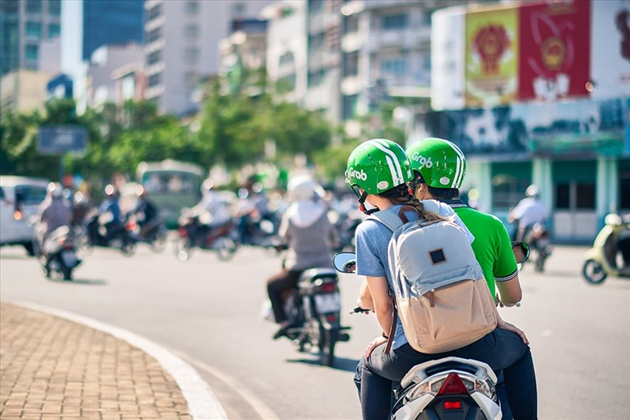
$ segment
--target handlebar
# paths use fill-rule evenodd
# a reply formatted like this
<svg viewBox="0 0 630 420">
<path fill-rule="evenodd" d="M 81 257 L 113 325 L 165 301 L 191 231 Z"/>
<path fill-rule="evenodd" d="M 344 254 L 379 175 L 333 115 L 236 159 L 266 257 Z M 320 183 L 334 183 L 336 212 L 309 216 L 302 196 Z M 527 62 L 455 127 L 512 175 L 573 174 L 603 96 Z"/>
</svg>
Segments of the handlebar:
<svg viewBox="0 0 630 420">
<path fill-rule="evenodd" d="M 365 309 L 358 306 L 349 311 L 349 314 L 352 315 L 356 313 L 363 313 L 367 314 L 371 312 L 373 312 L 369 309 Z"/>
</svg>

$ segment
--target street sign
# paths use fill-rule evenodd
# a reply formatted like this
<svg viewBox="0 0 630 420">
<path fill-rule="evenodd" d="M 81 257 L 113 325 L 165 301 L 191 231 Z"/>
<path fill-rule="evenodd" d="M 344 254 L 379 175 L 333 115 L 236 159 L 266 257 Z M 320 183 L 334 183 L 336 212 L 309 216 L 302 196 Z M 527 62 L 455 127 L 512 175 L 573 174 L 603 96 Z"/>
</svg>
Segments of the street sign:
<svg viewBox="0 0 630 420">
<path fill-rule="evenodd" d="M 55 126 L 40 126 L 38 134 L 38 151 L 43 154 L 56 155 L 60 155 L 69 152 L 77 154 L 83 153 L 87 147 L 88 132 L 86 128 L 81 126 L 61 125 Z"/>
</svg>

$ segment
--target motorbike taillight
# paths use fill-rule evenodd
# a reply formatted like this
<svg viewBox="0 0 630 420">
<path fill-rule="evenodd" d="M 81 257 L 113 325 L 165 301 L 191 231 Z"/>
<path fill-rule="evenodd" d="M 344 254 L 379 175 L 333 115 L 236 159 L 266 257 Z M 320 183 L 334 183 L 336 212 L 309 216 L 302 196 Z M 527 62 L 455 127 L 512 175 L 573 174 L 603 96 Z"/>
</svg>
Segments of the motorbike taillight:
<svg viewBox="0 0 630 420">
<path fill-rule="evenodd" d="M 437 395 L 437 396 L 446 395 L 469 395 L 468 391 L 466 387 L 459 376 L 455 373 L 450 373 L 444 382 Z"/>
<path fill-rule="evenodd" d="M 185 228 L 181 227 L 178 230 L 180 237 L 186 237 L 188 236 L 187 231 Z"/>
<path fill-rule="evenodd" d="M 312 291 L 316 293 L 329 293 L 337 291 L 337 286 L 335 283 L 329 282 L 324 282 L 324 283 L 317 285 L 317 284 L 313 287 Z"/>
</svg>

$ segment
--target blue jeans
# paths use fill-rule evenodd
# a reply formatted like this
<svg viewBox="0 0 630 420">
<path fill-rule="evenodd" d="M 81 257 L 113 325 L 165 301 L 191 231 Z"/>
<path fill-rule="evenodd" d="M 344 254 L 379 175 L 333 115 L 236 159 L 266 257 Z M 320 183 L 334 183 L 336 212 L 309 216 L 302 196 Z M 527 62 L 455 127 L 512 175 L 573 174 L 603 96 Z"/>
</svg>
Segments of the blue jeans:
<svg viewBox="0 0 630 420">
<path fill-rule="evenodd" d="M 385 354 L 385 344 L 375 348 L 368 359 L 362 358 L 357 369 L 355 380 L 360 395 L 362 416 L 364 420 L 385 420 L 389 418 L 391 407 L 391 393 L 393 384 L 400 381 L 413 366 L 428 361 L 450 356 L 473 359 L 485 362 L 496 372 L 503 370 L 508 401 L 515 420 L 537 419 L 537 398 L 536 381 L 532 357 L 529 346 L 525 345 L 517 334 L 498 328 L 476 342 L 456 350 L 439 354 L 425 354 L 417 352 L 408 343 Z"/>
</svg>

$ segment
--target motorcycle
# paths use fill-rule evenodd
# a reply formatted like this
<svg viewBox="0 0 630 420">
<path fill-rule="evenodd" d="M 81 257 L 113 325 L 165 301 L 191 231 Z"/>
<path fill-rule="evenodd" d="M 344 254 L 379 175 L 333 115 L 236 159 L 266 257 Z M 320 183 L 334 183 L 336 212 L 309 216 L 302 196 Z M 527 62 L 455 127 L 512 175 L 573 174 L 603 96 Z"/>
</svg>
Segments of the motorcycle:
<svg viewBox="0 0 630 420">
<path fill-rule="evenodd" d="M 135 241 L 148 244 L 151 250 L 155 252 L 161 252 L 165 249 L 167 241 L 168 231 L 164 222 L 161 218 L 158 217 L 141 227 L 134 215 L 127 215 L 126 227 L 132 234 Z"/>
<path fill-rule="evenodd" d="M 499 399 L 496 392 L 497 377 L 488 364 L 476 360 L 453 357 L 447 357 L 415 365 L 404 377 L 394 393 L 395 401 L 392 411 L 392 420 L 425 419 L 471 420 L 501 420 L 502 414 Z M 340 252 L 334 256 L 333 263 L 337 271 L 350 274 L 356 271 L 356 254 L 348 252 Z M 529 247 L 524 242 L 512 242 L 512 247 L 518 264 L 522 264 L 529 256 Z M 370 313 L 372 310 L 356 307 L 349 313 Z"/>
<path fill-rule="evenodd" d="M 350 336 L 346 331 L 352 327 L 342 326 L 340 317 L 341 307 L 341 298 L 338 283 L 339 279 L 335 270 L 328 268 L 313 268 L 304 271 L 299 278 L 297 287 L 288 298 L 285 305 L 285 310 L 292 326 L 288 329 L 286 335 L 301 353 L 316 347 L 319 351 L 321 363 L 327 366 L 333 366 L 335 358 L 335 349 L 337 342 L 349 342 Z"/>
<path fill-rule="evenodd" d="M 88 252 L 95 247 L 110 247 L 118 249 L 126 256 L 130 256 L 135 253 L 136 245 L 136 241 L 131 231 L 133 225 L 127 221 L 117 226 L 110 226 L 113 219 L 112 213 L 108 212 L 101 214 L 97 212 L 93 212 L 87 216 L 88 221 L 85 226 L 85 239 L 81 242 L 81 246 L 84 251 Z M 108 235 L 108 224 L 113 231 Z"/>
<path fill-rule="evenodd" d="M 582 274 L 585 280 L 591 284 L 602 284 L 608 276 L 623 278 L 630 278 L 630 266 L 624 266 L 623 262 L 618 260 L 619 249 L 618 248 L 618 241 L 621 234 L 627 231 L 630 227 L 629 222 L 625 221 L 617 214 L 611 213 L 605 217 L 605 225 L 600 231 L 596 237 L 592 248 L 586 254 L 586 258 L 582 270 Z"/>
<path fill-rule="evenodd" d="M 533 260 L 535 269 L 538 272 L 543 272 L 546 259 L 551 255 L 553 249 L 550 243 L 550 235 L 546 226 L 542 223 L 536 223 L 529 232 L 525 235 L 524 242 L 528 243 L 535 252 L 536 256 Z"/>
<path fill-rule="evenodd" d="M 218 259 L 222 261 L 227 261 L 231 259 L 237 251 L 239 246 L 237 233 L 234 224 L 232 220 L 216 225 L 212 225 L 212 216 L 209 212 L 205 212 L 200 215 L 191 215 L 184 210 L 178 221 L 179 226 L 178 231 L 179 237 L 177 241 L 176 251 L 176 255 L 179 260 L 183 262 L 187 261 L 191 256 L 194 248 L 209 250 L 216 252 Z"/>
<path fill-rule="evenodd" d="M 72 280 L 72 272 L 82 261 L 77 257 L 76 246 L 69 227 L 63 226 L 52 231 L 44 241 L 41 247 L 41 251 L 40 262 L 47 278 L 51 278 L 55 274 L 60 274 L 64 280 Z"/>
</svg>

